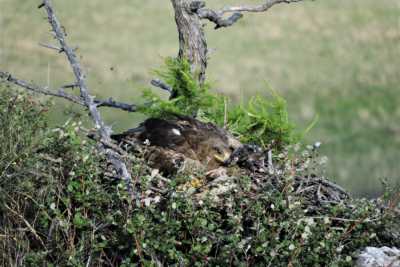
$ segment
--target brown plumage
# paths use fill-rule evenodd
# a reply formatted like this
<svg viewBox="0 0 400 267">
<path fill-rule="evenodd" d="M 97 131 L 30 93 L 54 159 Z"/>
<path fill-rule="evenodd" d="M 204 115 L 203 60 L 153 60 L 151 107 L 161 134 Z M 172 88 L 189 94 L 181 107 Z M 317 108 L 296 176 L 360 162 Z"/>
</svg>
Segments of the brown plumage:
<svg viewBox="0 0 400 267">
<path fill-rule="evenodd" d="M 167 120 L 151 118 L 142 123 L 138 128 L 133 129 L 121 134 L 112 136 L 112 138 L 120 142 L 133 139 L 142 142 L 140 143 L 148 142 L 149 148 L 145 156 L 154 167 L 168 173 L 172 173 L 180 167 L 186 158 L 199 162 L 207 171 L 218 167 L 222 165 L 224 161 L 228 159 L 232 152 L 242 144 L 234 138 L 225 130 L 210 123 L 205 123 L 189 117 L 180 116 L 175 119 Z"/>
</svg>

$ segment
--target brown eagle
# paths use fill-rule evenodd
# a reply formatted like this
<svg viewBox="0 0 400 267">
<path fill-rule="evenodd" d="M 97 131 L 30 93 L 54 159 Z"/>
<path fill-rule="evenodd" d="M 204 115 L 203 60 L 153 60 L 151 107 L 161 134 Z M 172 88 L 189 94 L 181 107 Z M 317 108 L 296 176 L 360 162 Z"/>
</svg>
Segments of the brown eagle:
<svg viewBox="0 0 400 267">
<path fill-rule="evenodd" d="M 113 135 L 112 138 L 118 142 L 123 143 L 129 141 L 139 143 L 148 147 L 146 150 L 145 157 L 153 167 L 166 174 L 174 174 L 189 158 L 192 162 L 196 162 L 206 170 L 211 170 L 219 167 L 231 156 L 232 152 L 240 147 L 241 143 L 225 130 L 210 123 L 205 123 L 193 118 L 184 116 L 177 116 L 173 119 L 164 119 L 152 118 L 148 119 L 142 123 L 137 128 L 131 129 L 121 134 Z"/>
</svg>

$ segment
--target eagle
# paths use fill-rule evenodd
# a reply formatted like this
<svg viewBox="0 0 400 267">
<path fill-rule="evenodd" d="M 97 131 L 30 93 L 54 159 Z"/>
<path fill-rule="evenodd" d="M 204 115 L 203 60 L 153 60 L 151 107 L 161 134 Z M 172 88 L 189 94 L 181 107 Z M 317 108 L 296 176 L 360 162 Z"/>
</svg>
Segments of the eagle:
<svg viewBox="0 0 400 267">
<path fill-rule="evenodd" d="M 146 120 L 136 128 L 128 130 L 120 134 L 112 135 L 112 138 L 121 144 L 134 142 L 146 147 L 144 156 L 151 167 L 159 170 L 166 175 L 175 174 L 185 163 L 190 162 L 198 167 L 208 171 L 215 169 L 224 165 L 235 151 L 243 145 L 234 136 L 224 129 L 217 126 L 211 123 L 203 122 L 191 117 L 178 115 L 171 119 L 151 118 Z"/>
</svg>

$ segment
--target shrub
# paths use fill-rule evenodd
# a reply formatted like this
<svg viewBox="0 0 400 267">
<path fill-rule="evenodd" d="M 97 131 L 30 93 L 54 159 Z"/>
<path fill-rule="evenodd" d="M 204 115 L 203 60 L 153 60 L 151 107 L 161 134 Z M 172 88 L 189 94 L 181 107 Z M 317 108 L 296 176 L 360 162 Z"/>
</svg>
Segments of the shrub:
<svg viewBox="0 0 400 267">
<path fill-rule="evenodd" d="M 166 118 L 176 115 L 196 116 L 199 110 L 206 110 L 213 107 L 218 100 L 217 96 L 209 93 L 209 85 L 206 83 L 200 86 L 198 83 L 193 77 L 190 70 L 190 63 L 186 60 L 182 60 L 167 58 L 165 62 L 166 66 L 163 68 L 154 72 L 172 89 L 171 94 L 172 98 L 165 100 L 151 91 L 150 89 L 144 90 L 143 97 L 147 102 L 138 110 L 151 117 Z"/>
<path fill-rule="evenodd" d="M 287 110 L 286 101 L 275 92 L 272 92 L 272 95 L 269 99 L 261 96 L 252 97 L 247 104 L 234 107 L 228 114 L 228 127 L 232 132 L 238 136 L 243 143 L 255 143 L 265 148 L 269 146 L 278 150 L 282 149 L 288 145 L 297 143 L 299 140 L 299 136 L 294 133 L 295 126 L 290 122 Z"/>
<path fill-rule="evenodd" d="M 95 145 L 84 137 L 79 123 L 70 122 L 56 129 L 49 129 L 43 123 L 45 106 L 31 101 L 29 96 L 19 96 L 8 92 L 1 95 L 0 109 L 8 108 L 8 115 L 1 113 L 3 127 L 10 129 L 1 133 L 1 141 L 8 142 L 8 132 L 18 129 L 31 129 L 32 135 L 20 134 L 11 147 L 23 150 L 22 160 L 11 161 L 12 168 L 6 168 L 9 164 L 2 164 L 0 180 L 0 265 L 37 266 L 133 266 L 140 264 L 144 266 L 167 265 L 202 266 L 250 265 L 255 266 L 351 266 L 355 251 L 367 245 L 400 245 L 398 239 L 392 237 L 400 220 L 393 211 L 398 203 L 396 192 L 388 193 L 380 204 L 365 200 L 349 200 L 340 204 L 326 205 L 317 210 L 310 209 L 306 199 L 292 190 L 293 177 L 309 177 L 321 168 L 318 156 L 313 149 L 306 150 L 294 157 L 284 153 L 276 163 L 279 186 L 270 187 L 267 182 L 261 194 L 253 194 L 250 178 L 244 175 L 237 175 L 237 189 L 226 194 L 217 206 L 211 199 L 197 200 L 178 190 L 180 186 L 177 182 L 167 183 L 158 200 L 147 193 L 154 182 L 155 176 L 140 157 L 130 159 L 130 166 L 141 194 L 137 200 L 132 202 L 125 191 L 124 186 L 107 174 L 107 165 L 102 156 L 96 152 Z M 3 149 L 0 156 L 6 159 L 9 150 Z M 19 99 L 11 104 L 5 99 Z"/>
<path fill-rule="evenodd" d="M 166 66 L 160 70 L 156 71 L 160 79 L 164 80 L 172 89 L 172 96 L 177 96 L 166 100 L 155 94 L 149 89 L 144 91 L 143 96 L 146 102 L 139 110 L 150 117 L 161 118 L 170 118 L 175 115 L 188 116 L 196 116 L 201 120 L 213 123 L 226 128 L 240 139 L 244 143 L 253 143 L 261 146 L 264 148 L 269 147 L 276 150 L 280 150 L 287 145 L 297 143 L 300 139 L 300 135 L 295 133 L 295 126 L 289 120 L 286 101 L 276 92 L 272 90 L 269 97 L 256 96 L 251 98 L 246 104 L 236 105 L 230 105 L 227 98 L 210 92 L 209 88 L 210 84 L 199 85 L 191 73 L 189 61 L 168 58 L 166 61 Z"/>
</svg>

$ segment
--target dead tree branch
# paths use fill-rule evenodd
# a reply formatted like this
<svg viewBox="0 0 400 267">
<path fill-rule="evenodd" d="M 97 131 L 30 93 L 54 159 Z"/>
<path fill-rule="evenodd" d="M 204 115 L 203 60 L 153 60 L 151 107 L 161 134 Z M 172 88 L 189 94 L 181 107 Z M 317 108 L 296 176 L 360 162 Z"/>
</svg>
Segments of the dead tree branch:
<svg viewBox="0 0 400 267">
<path fill-rule="evenodd" d="M 216 11 L 209 9 L 204 8 L 197 11 L 200 18 L 205 19 L 207 19 L 212 22 L 216 25 L 215 28 L 216 29 L 223 27 L 228 27 L 232 25 L 236 22 L 241 18 L 244 16 L 241 13 L 237 12 L 233 14 L 230 17 L 226 18 L 222 18 L 224 17 L 216 12 Z"/>
<path fill-rule="evenodd" d="M 7 82 L 11 83 L 25 89 L 36 93 L 63 98 L 77 104 L 84 105 L 84 102 L 78 97 L 64 92 L 62 88 L 61 87 L 58 91 L 54 91 L 31 84 L 26 81 L 16 78 L 10 74 L 6 72 L 0 71 L 0 79 Z"/>
<path fill-rule="evenodd" d="M 46 95 L 51 96 L 63 98 L 74 103 L 87 107 L 86 106 L 85 102 L 79 97 L 65 92 L 64 89 L 70 88 L 79 87 L 79 86 L 75 84 L 67 85 L 61 87 L 57 90 L 51 90 L 45 87 L 41 87 L 23 80 L 19 79 L 15 77 L 11 74 L 6 72 L 0 71 L 0 79 L 23 88 L 30 91 L 37 93 Z M 99 107 L 107 107 L 119 109 L 129 112 L 137 112 L 137 106 L 133 104 L 130 104 L 116 101 L 111 98 L 105 100 L 99 99 L 94 99 L 94 103 Z"/>
<path fill-rule="evenodd" d="M 288 4 L 291 3 L 303 1 L 304 0 L 266 0 L 265 3 L 257 5 L 249 5 L 227 6 L 220 10 L 216 11 L 206 8 L 205 9 L 205 4 L 200 5 L 198 4 L 195 6 L 200 6 L 202 7 L 194 11 L 199 15 L 199 17 L 203 19 L 207 19 L 215 24 L 215 29 L 223 27 L 228 27 L 236 23 L 239 19 L 243 17 L 243 12 L 264 12 L 268 10 L 273 6 L 277 4 L 284 3 Z M 234 13 L 227 18 L 224 18 L 224 15 L 228 13 Z M 203 2 L 201 1 L 194 1 L 197 2 Z"/>
<path fill-rule="evenodd" d="M 194 76 L 200 85 L 204 84 L 206 76 L 209 52 L 207 46 L 207 42 L 204 30 L 203 20 L 208 20 L 215 24 L 215 29 L 232 26 L 243 17 L 243 12 L 265 12 L 275 5 L 283 3 L 293 3 L 305 0 L 259 0 L 262 4 L 227 6 L 220 9 L 211 9 L 206 7 L 206 1 L 200 0 L 170 0 L 174 9 L 179 39 L 179 46 L 178 59 L 188 59 L 191 66 L 191 71 Z M 172 94 L 172 98 L 177 97 Z"/>
<path fill-rule="evenodd" d="M 119 109 L 129 112 L 136 112 L 137 110 L 137 106 L 133 104 L 130 104 L 116 101 L 112 98 L 107 98 L 109 99 L 103 100 L 95 99 L 94 101 L 98 108 L 99 107 L 107 107 Z"/>
<path fill-rule="evenodd" d="M 267 0 L 264 4 L 254 5 L 245 5 L 231 6 L 227 6 L 216 12 L 221 15 L 222 15 L 226 13 L 239 12 L 264 12 L 271 8 L 273 6 L 277 4 L 284 3 L 288 4 L 298 2 L 305 1 L 303 0 Z"/>
<path fill-rule="evenodd" d="M 152 80 L 151 81 L 151 85 L 152 85 L 161 89 L 167 91 L 171 94 L 172 94 L 172 88 L 161 80 L 159 79 L 154 79 Z"/>
<path fill-rule="evenodd" d="M 50 0 L 44 0 L 42 7 L 44 7 L 55 38 L 59 43 L 60 49 L 66 56 L 72 68 L 76 81 L 76 85 L 79 87 L 81 100 L 87 108 L 98 132 L 100 139 L 99 145 L 104 152 L 107 158 L 115 168 L 115 170 L 120 178 L 125 181 L 128 190 L 133 197 L 132 186 L 132 181 L 131 176 L 120 154 L 111 148 L 112 141 L 110 136 L 111 134 L 111 128 L 105 124 L 101 117 L 100 113 L 97 108 L 98 106 L 95 101 L 94 97 L 89 94 L 89 90 L 85 80 L 85 76 L 77 57 L 74 52 L 74 50 L 66 43 L 65 34 L 59 21 L 56 16 Z"/>
<path fill-rule="evenodd" d="M 118 176 L 126 183 L 128 191 L 133 198 L 132 182 L 132 178 L 121 155 L 117 151 L 114 147 L 111 137 L 111 127 L 107 126 L 102 119 L 100 113 L 97 108 L 101 106 L 114 107 L 120 108 L 129 111 L 135 111 L 136 106 L 117 102 L 112 99 L 104 100 L 96 100 L 89 93 L 89 89 L 86 83 L 82 68 L 74 51 L 67 43 L 65 33 L 61 24 L 56 16 L 50 0 L 43 0 L 42 4 L 38 8 L 45 8 L 47 14 L 47 18 L 55 38 L 59 42 L 59 47 L 52 46 L 48 47 L 66 55 L 75 77 L 76 81 L 73 85 L 67 87 L 78 87 L 80 92 L 80 97 L 64 92 L 63 87 L 56 91 L 54 91 L 31 84 L 23 80 L 17 79 L 7 72 L 0 71 L 0 79 L 12 83 L 28 90 L 46 95 L 54 96 L 63 98 L 75 103 L 85 106 L 88 110 L 99 136 L 98 146 L 104 153 L 113 166 Z"/>
</svg>

